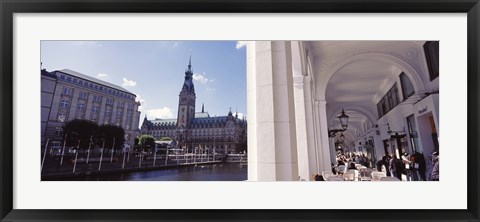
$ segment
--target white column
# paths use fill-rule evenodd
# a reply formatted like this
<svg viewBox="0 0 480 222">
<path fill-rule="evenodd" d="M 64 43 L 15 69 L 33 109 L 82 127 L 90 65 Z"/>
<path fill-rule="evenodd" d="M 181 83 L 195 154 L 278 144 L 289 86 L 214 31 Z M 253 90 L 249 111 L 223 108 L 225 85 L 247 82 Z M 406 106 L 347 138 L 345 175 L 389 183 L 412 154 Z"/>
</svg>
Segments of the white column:
<svg viewBox="0 0 480 222">
<path fill-rule="evenodd" d="M 247 79 L 248 91 L 255 87 L 255 93 L 248 92 L 248 100 L 249 106 L 254 103 L 254 110 L 248 112 L 251 117 L 254 112 L 254 120 L 256 127 L 255 131 L 249 131 L 249 136 L 254 133 L 256 138 L 249 137 L 249 180 L 264 181 L 293 181 L 298 180 L 298 171 L 296 143 L 294 100 L 293 95 L 293 84 L 291 64 L 291 53 L 290 42 L 280 41 L 255 41 L 253 52 L 249 48 L 247 63 L 251 63 L 247 66 L 247 76 L 255 80 Z M 256 163 L 250 164 L 254 159 Z M 254 67 L 250 66 L 253 61 Z M 251 42 L 248 47 L 252 46 Z"/>
<path fill-rule="evenodd" d="M 303 67 L 300 42 L 296 41 L 291 41 L 292 55 L 292 65 L 294 88 L 295 114 L 298 163 L 299 169 L 299 175 L 301 179 L 310 180 L 313 173 L 318 173 L 317 166 L 317 158 L 315 150 L 315 144 L 312 120 L 313 122 L 311 99 L 311 76 L 309 76 L 307 70 Z"/>
<path fill-rule="evenodd" d="M 304 79 L 305 106 L 306 129 L 307 137 L 308 154 L 309 162 L 310 175 L 316 173 L 321 173 L 319 170 L 319 161 L 317 153 L 318 153 L 316 146 L 315 147 L 316 142 L 314 124 L 313 110 L 312 101 L 312 94 L 311 83 L 312 79 L 311 76 L 306 76 Z"/>
<path fill-rule="evenodd" d="M 247 64 L 246 68 L 247 72 L 247 104 L 248 121 L 247 130 L 248 134 L 247 138 L 248 160 L 248 181 L 257 181 L 258 179 L 257 172 L 258 168 L 257 163 L 257 134 L 256 103 L 256 71 L 256 46 L 255 42 L 248 42 L 246 48 Z M 227 135 L 222 135 L 224 139 Z M 225 146 L 223 143 L 220 145 Z"/>
<path fill-rule="evenodd" d="M 297 149 L 298 163 L 299 175 L 301 179 L 309 180 L 311 173 L 309 166 L 309 157 L 307 140 L 306 123 L 305 111 L 304 88 L 304 75 L 297 76 L 299 75 L 293 77 L 294 80 L 295 116 L 297 143 Z"/>
<path fill-rule="evenodd" d="M 326 110 L 326 101 L 323 100 L 321 101 L 316 100 L 314 103 L 315 115 L 318 117 L 316 123 L 315 121 L 316 127 L 316 131 L 318 140 L 317 141 L 317 146 L 319 165 L 319 169 L 321 172 L 325 171 L 329 171 L 331 168 L 332 155 L 335 153 L 330 150 L 330 144 L 328 133 L 328 124 Z"/>
</svg>

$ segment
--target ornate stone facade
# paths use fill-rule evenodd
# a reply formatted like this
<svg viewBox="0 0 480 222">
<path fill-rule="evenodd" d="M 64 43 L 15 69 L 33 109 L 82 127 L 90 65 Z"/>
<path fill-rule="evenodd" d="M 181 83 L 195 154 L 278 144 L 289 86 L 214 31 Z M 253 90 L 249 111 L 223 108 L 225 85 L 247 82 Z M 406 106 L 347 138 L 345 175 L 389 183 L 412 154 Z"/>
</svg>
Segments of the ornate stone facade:
<svg viewBox="0 0 480 222">
<path fill-rule="evenodd" d="M 140 113 L 138 110 L 140 103 L 135 101 L 136 95 L 133 93 L 121 87 L 86 75 L 67 69 L 48 72 L 45 70 L 41 70 L 42 90 L 42 144 L 49 138 L 53 149 L 60 149 L 62 142 L 62 138 L 61 133 L 64 122 L 76 119 L 82 119 L 94 121 L 99 124 L 110 124 L 121 126 L 125 131 L 125 143 L 133 147 L 134 139 L 138 133 Z"/>
<path fill-rule="evenodd" d="M 179 95 L 178 114 L 178 119 L 160 119 L 148 120 L 146 116 L 141 127 L 141 133 L 150 135 L 158 139 L 165 137 L 169 137 L 175 140 L 176 148 L 188 149 L 188 152 L 192 152 L 195 148 L 210 152 L 222 154 L 235 153 L 242 149 L 246 149 L 247 123 L 245 119 L 239 119 L 237 115 L 233 115 L 230 109 L 227 116 L 219 116 L 211 117 L 208 112 L 205 112 L 203 104 L 201 112 L 195 112 L 196 95 L 192 78 L 193 74 L 191 60 L 185 73 L 185 80 Z"/>
</svg>

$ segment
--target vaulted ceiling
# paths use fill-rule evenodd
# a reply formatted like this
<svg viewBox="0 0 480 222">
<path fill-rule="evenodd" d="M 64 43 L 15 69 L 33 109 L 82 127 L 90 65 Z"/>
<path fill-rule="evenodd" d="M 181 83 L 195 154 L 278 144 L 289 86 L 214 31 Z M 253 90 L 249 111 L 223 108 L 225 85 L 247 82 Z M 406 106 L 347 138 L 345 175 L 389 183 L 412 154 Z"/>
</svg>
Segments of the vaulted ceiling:
<svg viewBox="0 0 480 222">
<path fill-rule="evenodd" d="M 356 131 L 363 131 L 363 123 L 376 121 L 377 115 L 376 104 L 385 92 L 385 88 L 394 82 L 402 70 L 394 64 L 386 61 L 375 59 L 364 58 L 353 61 L 341 67 L 332 74 L 331 78 L 328 76 L 321 76 L 325 73 L 315 73 L 323 81 L 328 80 L 325 93 L 325 99 L 327 103 L 327 115 L 329 119 L 329 128 L 339 128 L 340 124 L 337 117 L 341 109 L 345 108 L 346 114 L 350 116 L 348 129 L 345 133 L 346 135 L 346 143 L 352 143 L 354 138 L 356 138 Z M 344 60 L 358 54 L 367 53 L 380 53 L 404 55 L 416 53 L 423 42 L 409 41 L 316 41 L 309 43 L 314 59 L 315 68 L 320 72 L 324 72 Z"/>
</svg>

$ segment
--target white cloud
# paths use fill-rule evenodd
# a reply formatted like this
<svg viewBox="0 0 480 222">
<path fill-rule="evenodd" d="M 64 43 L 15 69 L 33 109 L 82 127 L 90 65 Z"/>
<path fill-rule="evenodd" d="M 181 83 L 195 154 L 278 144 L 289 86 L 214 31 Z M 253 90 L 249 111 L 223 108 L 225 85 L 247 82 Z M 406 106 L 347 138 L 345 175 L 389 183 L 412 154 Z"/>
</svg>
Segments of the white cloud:
<svg viewBox="0 0 480 222">
<path fill-rule="evenodd" d="M 237 41 L 236 48 L 236 49 L 240 49 L 244 47 L 246 47 L 247 41 Z"/>
<path fill-rule="evenodd" d="M 194 73 L 192 77 L 194 81 L 203 84 L 201 85 L 205 85 L 205 89 L 208 91 L 215 91 L 215 89 L 212 85 L 211 83 L 215 81 L 215 79 L 211 79 L 207 78 L 205 72 L 202 74 Z"/>
<path fill-rule="evenodd" d="M 103 45 L 99 42 L 95 41 L 70 41 L 74 44 L 80 46 L 95 46 L 100 47 Z"/>
<path fill-rule="evenodd" d="M 154 109 L 146 110 L 146 113 L 148 117 L 148 119 L 159 118 L 163 119 L 168 118 L 173 118 L 173 113 L 171 108 L 167 107 L 163 107 L 163 108 Z"/>
<path fill-rule="evenodd" d="M 145 110 L 147 104 L 145 100 L 139 95 L 137 93 L 135 101 L 138 102 L 140 102 L 140 105 L 138 109 L 141 113 L 144 109 Z"/>
<path fill-rule="evenodd" d="M 104 73 L 99 73 L 97 76 L 98 78 L 103 79 L 108 79 L 109 75 Z"/>
<path fill-rule="evenodd" d="M 136 82 L 132 80 L 129 80 L 125 78 L 123 78 L 123 81 L 122 86 L 127 87 L 132 87 L 136 86 Z"/>
<path fill-rule="evenodd" d="M 237 114 L 239 119 L 243 119 L 244 116 L 246 116 L 242 113 L 238 112 Z M 235 116 L 235 113 L 234 114 Z"/>
<path fill-rule="evenodd" d="M 193 80 L 199 82 L 203 84 L 206 84 L 209 80 L 210 79 L 206 78 L 205 73 L 201 74 L 195 73 L 193 75 Z"/>
</svg>

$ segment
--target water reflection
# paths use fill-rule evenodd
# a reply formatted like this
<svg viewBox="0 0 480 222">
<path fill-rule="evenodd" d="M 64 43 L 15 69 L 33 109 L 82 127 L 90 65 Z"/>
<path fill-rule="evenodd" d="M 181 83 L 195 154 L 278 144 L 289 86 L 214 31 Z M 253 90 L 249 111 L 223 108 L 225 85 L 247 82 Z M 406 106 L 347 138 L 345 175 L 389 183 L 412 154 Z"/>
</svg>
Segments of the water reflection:
<svg viewBox="0 0 480 222">
<path fill-rule="evenodd" d="M 238 163 L 221 163 L 223 164 L 218 164 L 190 166 L 173 168 L 169 169 L 150 171 L 143 171 L 127 173 L 119 173 L 100 175 L 93 175 L 71 178 L 65 180 L 78 181 L 240 181 L 247 180 L 247 165 Z"/>
</svg>

